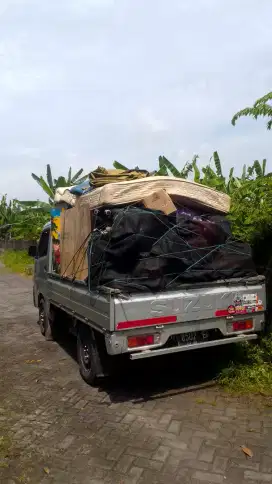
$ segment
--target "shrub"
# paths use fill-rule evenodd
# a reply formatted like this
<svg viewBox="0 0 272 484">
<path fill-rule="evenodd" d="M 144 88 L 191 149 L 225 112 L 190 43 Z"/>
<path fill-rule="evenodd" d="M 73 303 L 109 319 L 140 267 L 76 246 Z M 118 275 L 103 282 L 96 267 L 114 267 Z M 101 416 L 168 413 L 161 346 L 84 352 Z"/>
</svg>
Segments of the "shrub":
<svg viewBox="0 0 272 484">
<path fill-rule="evenodd" d="M 260 344 L 245 343 L 237 346 L 237 352 L 234 359 L 228 367 L 223 369 L 219 377 L 219 383 L 227 389 L 228 391 L 240 393 L 259 393 L 267 395 L 272 395 L 272 339 L 270 335 L 269 337 L 261 339 Z"/>
<path fill-rule="evenodd" d="M 16 251 L 12 250 L 5 250 L 1 256 L 1 260 L 5 266 L 15 272 L 27 275 L 33 275 L 33 258 L 28 256 L 27 251 L 23 250 Z"/>
</svg>

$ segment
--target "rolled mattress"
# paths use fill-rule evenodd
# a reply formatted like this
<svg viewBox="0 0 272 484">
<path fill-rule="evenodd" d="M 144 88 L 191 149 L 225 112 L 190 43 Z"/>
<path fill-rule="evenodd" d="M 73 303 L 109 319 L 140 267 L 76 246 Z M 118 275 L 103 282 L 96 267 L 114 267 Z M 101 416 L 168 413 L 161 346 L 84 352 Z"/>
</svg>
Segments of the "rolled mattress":
<svg viewBox="0 0 272 484">
<path fill-rule="evenodd" d="M 79 204 L 82 205 L 88 204 L 89 208 L 92 209 L 107 205 L 120 205 L 138 202 L 152 193 L 160 189 L 164 189 L 176 204 L 180 205 L 197 206 L 207 210 L 214 210 L 225 214 L 229 212 L 230 208 L 230 197 L 226 194 L 217 191 L 209 187 L 185 179 L 173 177 L 156 176 L 133 180 L 107 184 L 79 197 Z"/>
</svg>

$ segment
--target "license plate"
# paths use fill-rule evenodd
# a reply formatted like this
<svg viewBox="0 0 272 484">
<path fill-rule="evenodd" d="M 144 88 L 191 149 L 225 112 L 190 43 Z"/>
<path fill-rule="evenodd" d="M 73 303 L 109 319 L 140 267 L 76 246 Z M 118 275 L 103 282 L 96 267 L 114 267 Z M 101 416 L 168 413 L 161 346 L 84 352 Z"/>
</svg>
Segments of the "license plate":
<svg viewBox="0 0 272 484">
<path fill-rule="evenodd" d="M 193 343 L 197 341 L 197 333 L 195 332 L 188 332 L 190 333 L 185 333 L 180 335 L 180 339 L 181 343 L 186 344 Z"/>
<path fill-rule="evenodd" d="M 185 333 L 178 335 L 173 336 L 173 340 L 174 340 L 176 345 L 188 345 L 196 343 L 205 341 L 209 339 L 209 332 L 207 331 L 199 331 L 195 332 L 191 332 Z"/>
</svg>

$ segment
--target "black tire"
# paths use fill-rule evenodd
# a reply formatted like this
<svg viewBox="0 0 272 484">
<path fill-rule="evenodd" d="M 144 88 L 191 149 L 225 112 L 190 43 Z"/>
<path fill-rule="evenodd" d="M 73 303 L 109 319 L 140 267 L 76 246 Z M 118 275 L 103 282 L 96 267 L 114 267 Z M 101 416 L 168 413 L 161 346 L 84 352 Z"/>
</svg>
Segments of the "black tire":
<svg viewBox="0 0 272 484">
<path fill-rule="evenodd" d="M 44 299 L 41 299 L 39 303 L 39 324 L 41 333 L 45 338 L 47 341 L 51 341 L 55 340 L 54 327 L 53 320 L 50 314 L 50 311 L 47 310 L 46 305 Z"/>
<path fill-rule="evenodd" d="M 105 376 L 102 367 L 99 349 L 95 332 L 92 329 L 85 325 L 81 325 L 78 329 L 77 338 L 77 356 L 79 367 L 80 374 L 85 382 L 92 386 L 97 386 L 101 378 Z"/>
</svg>

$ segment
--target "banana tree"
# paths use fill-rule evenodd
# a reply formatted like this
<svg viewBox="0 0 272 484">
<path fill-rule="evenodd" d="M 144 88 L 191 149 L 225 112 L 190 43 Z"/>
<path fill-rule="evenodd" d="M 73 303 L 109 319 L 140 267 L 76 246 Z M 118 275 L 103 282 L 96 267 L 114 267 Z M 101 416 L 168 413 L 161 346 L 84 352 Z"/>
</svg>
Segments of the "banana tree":
<svg viewBox="0 0 272 484">
<path fill-rule="evenodd" d="M 37 239 L 43 226 L 49 218 L 50 205 L 43 202 L 19 202 L 18 199 L 7 201 L 7 197 L 5 194 L 0 201 L 0 239 L 14 238 L 19 239 L 32 240 Z"/>
<path fill-rule="evenodd" d="M 198 164 L 198 155 L 194 156 L 191 162 L 187 162 L 181 170 L 180 170 L 175 166 L 164 156 L 159 156 L 158 160 L 159 164 L 158 170 L 153 174 L 163 176 L 167 176 L 170 174 L 176 177 L 187 179 L 191 172 L 193 172 L 193 180 L 198 183 L 202 184 L 231 195 L 233 191 L 240 188 L 246 181 L 258 178 L 272 176 L 272 173 L 266 174 L 266 159 L 263 159 L 262 164 L 256 159 L 251 166 L 244 165 L 240 177 L 234 176 L 234 168 L 232 167 L 229 172 L 228 177 L 224 175 L 220 158 L 217 151 L 215 151 L 210 159 L 210 162 L 205 166 L 200 167 Z M 129 169 L 118 162 L 114 162 L 114 167 L 120 169 Z"/>
<path fill-rule="evenodd" d="M 17 199 L 13 201 L 16 202 L 18 207 L 20 211 L 20 213 L 29 213 L 30 211 L 34 211 L 38 213 L 45 213 L 49 214 L 51 209 L 51 204 L 46 202 L 42 202 L 38 200 L 36 201 L 21 201 Z"/>
<path fill-rule="evenodd" d="M 155 173 L 157 176 L 162 175 L 160 176 L 165 176 L 169 175 L 169 173 L 173 176 L 180 178 L 187 178 L 190 172 L 192 171 L 193 167 L 193 162 L 187 162 L 184 166 L 180 172 L 165 156 L 159 156 L 159 170 Z"/>
<path fill-rule="evenodd" d="M 67 178 L 61 176 L 55 179 L 53 179 L 51 168 L 51 166 L 47 163 L 46 181 L 43 176 L 38 176 L 33 173 L 31 175 L 32 177 L 39 185 L 48 196 L 50 205 L 54 204 L 53 203 L 55 192 L 57 188 L 66 186 L 77 185 L 84 181 L 88 178 L 88 174 L 81 177 L 83 171 L 82 167 L 75 175 L 72 175 L 72 170 L 70 166 Z"/>
<path fill-rule="evenodd" d="M 252 107 L 247 107 L 241 110 L 234 115 L 231 121 L 234 127 L 238 119 L 244 116 L 250 116 L 256 120 L 260 117 L 264 117 L 268 118 L 267 127 L 268 130 L 271 130 L 272 124 L 272 107 L 271 103 L 272 99 L 272 92 L 268 93 L 259 99 L 254 103 Z"/>
<path fill-rule="evenodd" d="M 257 160 L 254 161 L 253 165 L 256 175 L 257 178 L 263 176 L 265 176 L 266 166 L 267 160 L 265 159 L 263 159 L 262 164 Z"/>
<path fill-rule="evenodd" d="M 187 162 L 181 171 L 180 171 L 164 156 L 159 156 L 158 160 L 159 162 L 159 169 L 151 173 L 150 174 L 150 175 L 159 176 L 168 176 L 170 172 L 170 174 L 176 177 L 187 178 L 189 174 L 192 169 L 192 163 Z M 125 170 L 129 170 L 129 168 L 122 164 L 117 161 L 114 161 L 113 164 L 114 168 L 117 169 Z M 136 170 L 140 168 L 137 166 L 134 168 Z"/>
<path fill-rule="evenodd" d="M 19 212 L 17 207 L 15 201 L 11 200 L 8 203 L 7 196 L 8 195 L 3 195 L 0 201 L 0 238 L 5 238 L 10 235 L 10 227 L 14 224 L 18 222 L 18 212 Z"/>
</svg>

